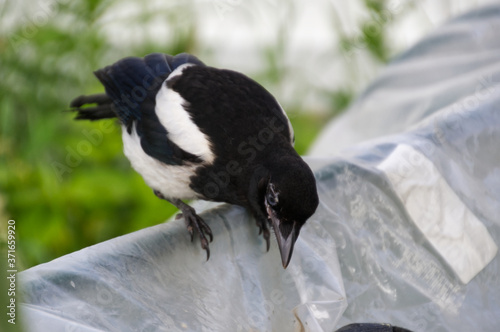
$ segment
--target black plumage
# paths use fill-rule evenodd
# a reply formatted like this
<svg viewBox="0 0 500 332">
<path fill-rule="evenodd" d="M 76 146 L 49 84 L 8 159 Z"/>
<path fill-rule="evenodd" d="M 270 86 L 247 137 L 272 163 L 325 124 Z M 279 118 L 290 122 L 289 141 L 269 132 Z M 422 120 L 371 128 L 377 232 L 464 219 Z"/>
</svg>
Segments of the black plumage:
<svg viewBox="0 0 500 332">
<path fill-rule="evenodd" d="M 182 210 L 192 236 L 195 229 L 200 235 L 202 246 L 209 253 L 208 241 L 205 234 L 212 238 L 210 228 L 182 199 L 198 198 L 229 203 L 246 207 L 252 212 L 269 248 L 269 223 L 274 228 L 282 256 L 283 266 L 287 266 L 291 257 L 293 246 L 304 223 L 316 210 L 318 199 L 314 177 L 310 169 L 293 148 L 293 131 L 286 115 L 274 97 L 258 83 L 237 72 L 209 67 L 191 55 L 183 54 L 174 57 L 162 54 L 152 54 L 142 58 L 126 58 L 95 73 L 106 89 L 106 95 L 82 96 L 74 100 L 71 105 L 78 113 L 77 119 L 91 119 L 108 118 L 115 114 L 123 126 L 124 134 L 139 138 L 141 148 L 148 157 L 140 156 L 137 150 L 127 149 L 128 136 L 124 136 L 124 148 L 133 165 L 153 189 L 158 197 L 166 199 Z M 170 174 L 176 190 L 163 188 L 154 181 L 152 166 L 155 174 Z M 150 157 L 159 162 L 150 164 L 149 169 L 143 166 Z M 91 103 L 98 105 L 90 108 L 82 106 Z"/>
</svg>

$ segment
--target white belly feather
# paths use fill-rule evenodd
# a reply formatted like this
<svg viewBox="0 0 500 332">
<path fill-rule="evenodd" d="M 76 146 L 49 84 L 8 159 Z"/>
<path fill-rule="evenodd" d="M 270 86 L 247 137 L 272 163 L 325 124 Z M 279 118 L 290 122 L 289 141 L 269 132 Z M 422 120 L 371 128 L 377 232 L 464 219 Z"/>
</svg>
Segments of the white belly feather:
<svg viewBox="0 0 500 332">
<path fill-rule="evenodd" d="M 122 126 L 122 136 L 124 149 L 124 153 L 130 161 L 132 166 L 143 178 L 148 185 L 154 190 L 158 190 L 167 198 L 193 199 L 197 198 L 197 194 L 189 186 L 191 176 L 195 174 L 195 169 L 200 166 L 185 166 L 167 165 L 153 158 L 145 153 L 142 148 L 140 143 L 140 139 L 137 133 L 134 125 L 131 135 L 127 132 L 126 127 Z"/>
</svg>

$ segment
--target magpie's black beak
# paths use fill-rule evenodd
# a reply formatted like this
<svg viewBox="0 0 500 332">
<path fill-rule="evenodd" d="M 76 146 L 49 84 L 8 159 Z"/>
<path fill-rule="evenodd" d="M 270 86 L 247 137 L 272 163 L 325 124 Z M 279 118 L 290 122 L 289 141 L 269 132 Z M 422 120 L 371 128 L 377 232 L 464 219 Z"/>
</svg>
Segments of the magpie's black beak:
<svg viewBox="0 0 500 332">
<path fill-rule="evenodd" d="M 277 238 L 278 244 L 280 250 L 283 267 L 286 269 L 291 259 L 295 243 L 299 235 L 299 231 L 296 227 L 297 222 L 293 222 L 293 226 L 291 231 L 286 238 L 283 233 L 279 229 L 278 225 L 278 232 L 275 232 Z"/>
<path fill-rule="evenodd" d="M 281 256 L 283 267 L 286 269 L 291 259 L 295 243 L 299 235 L 300 231 L 300 227 L 295 220 L 291 223 L 287 222 L 286 225 L 282 222 L 273 209 L 266 204 L 267 211 L 276 236 Z"/>
</svg>

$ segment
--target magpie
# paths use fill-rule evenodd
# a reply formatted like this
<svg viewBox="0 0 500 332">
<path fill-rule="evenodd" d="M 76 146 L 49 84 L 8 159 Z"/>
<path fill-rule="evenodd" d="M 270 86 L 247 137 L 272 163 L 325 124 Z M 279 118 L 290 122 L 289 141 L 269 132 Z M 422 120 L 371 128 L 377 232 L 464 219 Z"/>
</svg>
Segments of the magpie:
<svg viewBox="0 0 500 332">
<path fill-rule="evenodd" d="M 228 203 L 245 207 L 252 213 L 269 250 L 270 233 L 268 225 L 274 230 L 284 269 L 289 264 L 295 243 L 302 227 L 319 205 L 315 179 L 311 170 L 294 149 L 294 133 L 287 115 L 273 96 L 257 82 L 238 72 L 208 66 L 192 55 L 184 53 L 173 56 L 154 52 L 144 57 L 127 57 L 94 73 L 105 89 L 105 93 L 78 97 L 69 104 L 79 120 L 94 120 L 117 118 L 121 127 L 124 153 L 133 167 L 153 190 L 155 195 L 170 202 L 181 211 L 192 241 L 195 231 L 199 234 L 202 249 L 206 250 L 208 260 L 210 256 L 208 236 L 211 242 L 214 238 L 211 229 L 192 207 L 183 201 L 197 199 Z"/>
</svg>

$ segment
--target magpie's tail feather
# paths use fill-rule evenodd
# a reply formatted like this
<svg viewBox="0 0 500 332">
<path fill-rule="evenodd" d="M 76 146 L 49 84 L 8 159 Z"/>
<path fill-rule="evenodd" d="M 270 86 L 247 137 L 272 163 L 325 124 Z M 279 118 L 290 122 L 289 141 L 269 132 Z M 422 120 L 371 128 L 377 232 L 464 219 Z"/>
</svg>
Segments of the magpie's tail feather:
<svg viewBox="0 0 500 332">
<path fill-rule="evenodd" d="M 83 95 L 76 98 L 70 103 L 71 110 L 78 112 L 78 113 L 75 119 L 80 120 L 91 120 L 91 121 L 103 119 L 113 118 L 117 117 L 114 106 L 110 97 L 105 94 L 95 94 L 86 96 Z"/>
</svg>

